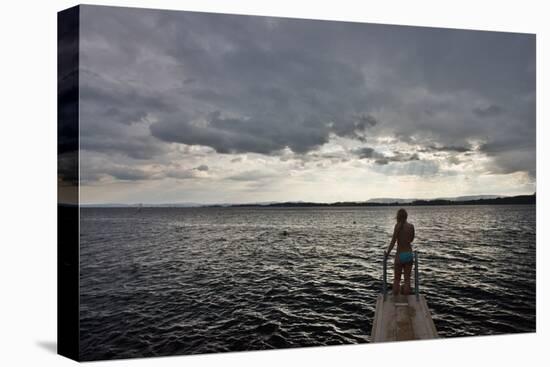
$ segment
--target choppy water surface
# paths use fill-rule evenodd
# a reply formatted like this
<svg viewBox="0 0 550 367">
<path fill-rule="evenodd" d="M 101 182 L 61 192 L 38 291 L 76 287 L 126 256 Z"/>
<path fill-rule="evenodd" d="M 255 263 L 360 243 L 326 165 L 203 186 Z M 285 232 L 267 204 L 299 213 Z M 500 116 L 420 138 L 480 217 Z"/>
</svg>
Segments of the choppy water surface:
<svg viewBox="0 0 550 367">
<path fill-rule="evenodd" d="M 81 209 L 81 351 L 83 359 L 115 358 L 343 344 L 368 342 L 374 314 L 376 297 L 380 290 L 382 252 L 389 242 L 396 208 L 388 207 L 359 208 L 205 208 Z M 535 206 L 474 206 L 408 207 L 409 218 L 416 228 L 415 249 L 420 252 L 420 283 L 441 336 L 449 337 L 535 331 Z"/>
</svg>

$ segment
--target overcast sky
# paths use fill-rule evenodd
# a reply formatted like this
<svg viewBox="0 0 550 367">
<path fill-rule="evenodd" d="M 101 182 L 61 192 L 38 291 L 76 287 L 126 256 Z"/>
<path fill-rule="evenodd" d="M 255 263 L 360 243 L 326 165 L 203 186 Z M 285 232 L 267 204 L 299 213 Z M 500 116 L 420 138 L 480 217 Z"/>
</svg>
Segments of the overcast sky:
<svg viewBox="0 0 550 367">
<path fill-rule="evenodd" d="M 378 197 L 408 197 L 427 198 L 480 194 L 522 194 L 535 192 L 535 35 L 336 22 L 105 7 L 85 6 L 81 8 L 80 79 L 81 203 L 253 202 L 298 200 L 322 202 L 365 200 Z"/>
</svg>

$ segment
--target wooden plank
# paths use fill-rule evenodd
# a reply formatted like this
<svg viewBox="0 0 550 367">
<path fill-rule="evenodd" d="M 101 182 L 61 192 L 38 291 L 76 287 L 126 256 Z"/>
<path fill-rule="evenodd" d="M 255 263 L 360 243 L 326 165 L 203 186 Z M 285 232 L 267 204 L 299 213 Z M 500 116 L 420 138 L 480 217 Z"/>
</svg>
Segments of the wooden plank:
<svg viewBox="0 0 550 367">
<path fill-rule="evenodd" d="M 377 299 L 375 311 L 375 315 L 372 327 L 371 336 L 371 341 L 375 341 L 377 333 L 379 332 L 378 327 L 380 323 L 378 315 L 379 315 L 379 311 L 381 308 L 381 302 L 383 302 L 383 296 L 382 294 L 377 297 Z"/>
<path fill-rule="evenodd" d="M 371 335 L 371 342 L 377 342 L 428 339 L 437 338 L 437 332 L 434 324 L 424 296 L 420 295 L 418 301 L 415 295 L 394 297 L 393 295 L 388 294 L 385 301 L 380 294 L 377 299 L 376 310 Z"/>
<path fill-rule="evenodd" d="M 431 316 L 431 312 L 429 310 L 426 299 L 423 295 L 420 295 L 420 300 L 421 308 L 423 312 L 424 321 L 422 323 L 426 329 L 425 331 L 426 333 L 426 339 L 433 338 L 438 338 L 438 334 L 435 325 Z"/>
<path fill-rule="evenodd" d="M 410 306 L 408 301 L 405 296 L 399 296 L 394 299 L 394 306 L 396 317 L 396 324 L 395 339 L 391 339 L 393 340 L 402 341 L 415 339 L 415 325 L 413 325 L 412 318 L 416 312 L 415 308 Z"/>
</svg>

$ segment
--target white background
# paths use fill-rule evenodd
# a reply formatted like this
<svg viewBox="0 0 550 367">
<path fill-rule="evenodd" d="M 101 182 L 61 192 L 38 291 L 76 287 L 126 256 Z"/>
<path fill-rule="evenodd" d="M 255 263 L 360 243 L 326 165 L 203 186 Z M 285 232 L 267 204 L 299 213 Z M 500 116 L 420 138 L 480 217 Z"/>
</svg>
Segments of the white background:
<svg viewBox="0 0 550 367">
<path fill-rule="evenodd" d="M 2 366 L 70 365 L 75 363 L 55 354 L 56 326 L 56 12 L 78 3 L 70 1 L 49 0 L 45 1 L 7 1 L 2 3 L 1 27 L 0 177 L 0 362 Z M 450 340 L 282 350 L 98 362 L 93 365 L 172 366 L 178 365 L 195 366 L 256 366 L 276 366 L 293 364 L 338 365 L 373 365 L 379 363 L 432 366 L 497 365 L 516 366 L 546 363 L 549 331 L 548 300 L 549 271 L 542 261 L 549 253 L 541 239 L 550 215 L 543 213 L 549 208 L 548 193 L 548 170 L 543 167 L 548 149 L 548 108 L 543 102 L 548 101 L 550 48 L 550 32 L 543 1 L 421 1 L 340 1 L 325 2 L 219 0 L 145 1 L 118 1 L 94 1 L 98 4 L 325 19 L 537 33 L 537 220 L 539 228 L 537 246 L 537 333 L 507 336 L 459 338 Z"/>
</svg>

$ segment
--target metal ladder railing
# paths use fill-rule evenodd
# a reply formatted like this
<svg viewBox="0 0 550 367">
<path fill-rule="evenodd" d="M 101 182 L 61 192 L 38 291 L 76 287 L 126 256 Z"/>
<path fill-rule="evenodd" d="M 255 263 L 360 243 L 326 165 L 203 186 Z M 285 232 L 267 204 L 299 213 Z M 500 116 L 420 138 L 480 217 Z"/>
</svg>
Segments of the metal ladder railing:
<svg viewBox="0 0 550 367">
<path fill-rule="evenodd" d="M 413 250 L 414 260 L 414 293 L 418 301 L 419 299 L 419 282 L 418 259 L 418 252 Z M 389 255 L 384 252 L 383 267 L 383 272 L 382 289 L 383 299 L 386 300 L 387 294 L 387 262 Z"/>
</svg>

